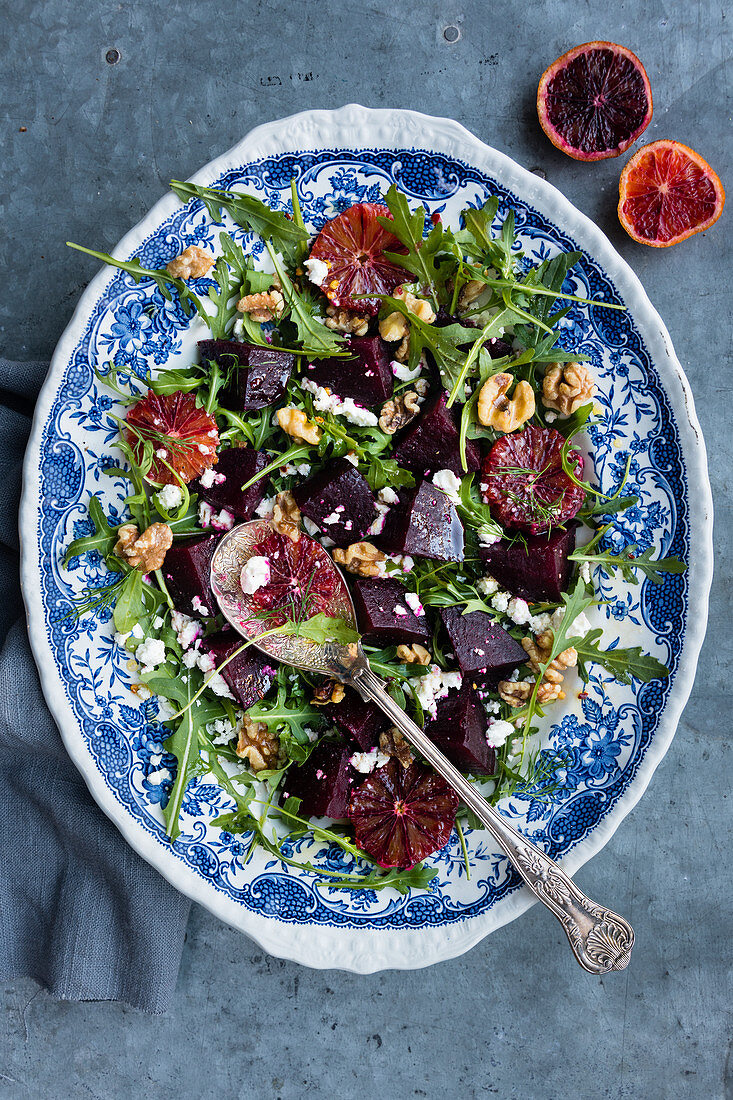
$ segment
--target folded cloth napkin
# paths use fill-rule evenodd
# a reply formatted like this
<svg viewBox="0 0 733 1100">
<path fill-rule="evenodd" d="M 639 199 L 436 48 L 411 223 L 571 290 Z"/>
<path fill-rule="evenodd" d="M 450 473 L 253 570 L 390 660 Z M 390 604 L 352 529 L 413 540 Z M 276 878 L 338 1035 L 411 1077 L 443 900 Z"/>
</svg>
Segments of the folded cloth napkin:
<svg viewBox="0 0 733 1100">
<path fill-rule="evenodd" d="M 155 1014 L 166 1009 L 176 982 L 190 904 L 132 850 L 93 801 L 82 778 L 69 759 L 43 697 L 28 641 L 19 582 L 17 517 L 20 494 L 22 460 L 30 428 L 32 407 L 48 368 L 48 363 L 16 363 L 0 359 L 0 666 L 0 853 L 0 980 L 31 976 L 57 997 L 68 1000 L 120 1000 Z"/>
</svg>

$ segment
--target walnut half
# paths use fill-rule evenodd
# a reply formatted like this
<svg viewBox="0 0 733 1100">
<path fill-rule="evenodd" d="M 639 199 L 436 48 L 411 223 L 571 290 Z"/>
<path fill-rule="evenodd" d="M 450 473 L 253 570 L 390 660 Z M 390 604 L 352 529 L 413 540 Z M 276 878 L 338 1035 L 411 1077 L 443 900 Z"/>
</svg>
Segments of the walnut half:
<svg viewBox="0 0 733 1100">
<path fill-rule="evenodd" d="M 333 331 L 345 334 L 350 334 L 358 336 L 363 336 L 367 334 L 369 326 L 369 317 L 329 305 L 326 310 L 325 326 Z"/>
<path fill-rule="evenodd" d="M 184 279 L 204 277 L 215 263 L 215 258 L 209 253 L 197 246 L 191 245 L 166 265 L 166 269 L 172 277 Z"/>
<path fill-rule="evenodd" d="M 268 291 L 246 295 L 239 300 L 236 307 L 239 312 L 246 313 L 256 322 L 266 322 L 275 320 L 283 315 L 285 308 L 285 302 L 282 293 L 275 288 Z"/>
<path fill-rule="evenodd" d="M 408 769 L 414 760 L 414 756 L 407 741 L 404 736 L 396 727 L 392 727 L 391 729 L 380 734 L 379 743 L 379 747 L 382 752 L 394 757 L 398 760 L 403 769 Z"/>
<path fill-rule="evenodd" d="M 542 401 L 546 408 L 555 410 L 563 417 L 569 416 L 593 399 L 595 392 L 594 378 L 586 364 L 573 362 L 563 364 L 553 363 L 549 364 L 543 381 L 543 390 Z"/>
<path fill-rule="evenodd" d="M 118 536 L 115 548 L 115 554 L 131 566 L 147 574 L 162 567 L 166 553 L 172 544 L 173 538 L 172 530 L 167 524 L 156 522 L 149 526 L 141 536 L 135 524 L 125 524 L 118 529 Z"/>
<path fill-rule="evenodd" d="M 316 424 L 308 419 L 304 410 L 288 406 L 277 410 L 277 418 L 279 425 L 283 431 L 297 441 L 305 442 L 314 445 L 318 444 L 322 436 L 322 429 Z"/>
<path fill-rule="evenodd" d="M 335 548 L 332 552 L 333 560 L 352 574 L 368 577 L 378 577 L 384 574 L 384 563 L 387 556 L 380 550 L 369 542 L 356 542 L 345 549 Z"/>
<path fill-rule="evenodd" d="M 252 719 L 245 713 L 239 732 L 238 742 L 235 750 L 237 757 L 248 761 L 252 770 L 257 772 L 276 767 L 279 762 L 280 745 L 278 736 L 275 732 L 271 732 L 266 724 Z"/>
<path fill-rule="evenodd" d="M 528 382 L 522 380 L 517 383 L 512 398 L 508 397 L 508 391 L 514 380 L 511 374 L 499 373 L 489 378 L 483 385 L 479 393 L 477 414 L 481 424 L 505 433 L 513 432 L 535 414 L 535 403 L 534 392 Z"/>
<path fill-rule="evenodd" d="M 299 542 L 301 534 L 300 526 L 301 514 L 293 495 L 289 490 L 276 495 L 271 521 L 271 525 L 276 532 L 287 537 L 294 543 Z"/>
<path fill-rule="evenodd" d="M 420 402 L 418 393 L 413 390 L 408 390 L 404 394 L 389 400 L 382 406 L 378 423 L 380 429 L 388 435 L 392 435 L 412 421 L 419 411 Z"/>
</svg>

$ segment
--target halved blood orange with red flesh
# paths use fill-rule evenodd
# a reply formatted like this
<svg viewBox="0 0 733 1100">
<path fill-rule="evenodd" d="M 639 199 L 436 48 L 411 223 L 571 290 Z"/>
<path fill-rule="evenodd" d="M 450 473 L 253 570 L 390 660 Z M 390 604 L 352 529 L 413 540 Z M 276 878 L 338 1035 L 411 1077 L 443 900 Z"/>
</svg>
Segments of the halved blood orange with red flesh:
<svg viewBox="0 0 733 1100">
<path fill-rule="evenodd" d="M 392 217 L 386 205 L 361 203 L 352 206 L 326 224 L 315 239 L 309 259 L 318 259 L 327 265 L 328 271 L 319 285 L 335 307 L 376 316 L 381 302 L 376 299 L 358 299 L 356 295 L 391 294 L 396 287 L 412 277 L 404 269 L 385 257 L 384 252 L 404 254 L 406 250 L 395 235 L 379 223 L 378 217 Z"/>
<path fill-rule="evenodd" d="M 258 612 L 266 614 L 267 627 L 271 628 L 287 622 L 312 617 L 318 613 L 333 614 L 333 600 L 341 595 L 341 583 L 339 575 L 329 563 L 319 544 L 310 538 L 303 536 L 296 542 L 274 531 L 254 546 L 252 554 L 267 559 L 270 571 L 268 583 L 254 592 L 250 597 L 253 606 Z"/>
<path fill-rule="evenodd" d="M 725 193 L 719 178 L 706 161 L 690 148 L 674 140 L 659 140 L 643 147 L 625 165 L 620 177 L 618 214 L 623 227 L 635 241 L 657 247 L 668 247 L 710 227 L 721 215 L 725 202 Z"/>
<path fill-rule="evenodd" d="M 162 484 L 177 484 L 173 470 L 186 483 L 217 463 L 218 430 L 215 419 L 202 408 L 198 407 L 194 396 L 178 391 L 168 395 L 158 396 L 150 390 L 147 395 L 128 409 L 125 435 L 138 461 L 142 461 L 145 444 L 151 442 L 153 449 L 153 463 L 147 475 L 149 480 Z"/>
<path fill-rule="evenodd" d="M 610 42 L 596 41 L 577 46 L 562 56 L 545 71 L 540 80 L 537 97 L 537 108 L 541 126 L 553 144 L 574 159 L 588 161 L 618 156 L 631 146 L 646 128 L 652 117 L 652 101 L 651 88 L 645 69 L 636 55 L 626 48 Z"/>
<path fill-rule="evenodd" d="M 505 435 L 494 444 L 485 459 L 482 469 L 481 489 L 483 500 L 490 505 L 493 515 L 505 528 L 513 528 L 535 535 L 561 524 L 575 516 L 582 506 L 585 498 L 585 490 L 568 476 L 562 465 L 562 450 L 565 440 L 559 432 L 530 425 L 520 431 Z M 579 479 L 583 468 L 583 459 L 576 451 L 568 451 L 567 459 L 574 476 Z"/>
<path fill-rule="evenodd" d="M 409 868 L 446 845 L 450 837 L 459 803 L 458 796 L 444 779 L 427 766 L 415 762 L 406 770 L 393 757 L 388 764 L 372 773 L 350 796 L 348 815 L 354 827 L 357 844 L 381 866 Z"/>
</svg>

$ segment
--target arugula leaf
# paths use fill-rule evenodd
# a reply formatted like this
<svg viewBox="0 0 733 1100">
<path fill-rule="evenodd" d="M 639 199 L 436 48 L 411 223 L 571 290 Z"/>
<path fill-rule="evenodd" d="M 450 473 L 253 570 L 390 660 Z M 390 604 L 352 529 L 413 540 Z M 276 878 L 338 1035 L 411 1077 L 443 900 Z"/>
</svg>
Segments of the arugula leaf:
<svg viewBox="0 0 733 1100">
<path fill-rule="evenodd" d="M 603 500 L 599 500 L 584 506 L 578 514 L 580 519 L 586 519 L 596 516 L 604 516 L 621 512 L 637 504 L 640 498 L 633 495 L 628 496 L 618 497 Z"/>
<path fill-rule="evenodd" d="M 589 563 L 592 567 L 597 566 L 609 577 L 615 569 L 620 571 L 622 577 L 626 582 L 634 584 L 638 583 L 637 571 L 641 571 L 653 584 L 663 584 L 665 573 L 680 574 L 686 571 L 687 565 L 676 557 L 669 557 L 652 560 L 653 547 L 650 547 L 636 556 L 636 546 L 632 543 L 617 554 L 610 550 L 589 554 L 583 547 L 570 554 L 570 560 Z"/>
<path fill-rule="evenodd" d="M 578 666 L 580 675 L 584 680 L 588 679 L 585 662 L 597 662 L 610 672 L 619 683 L 630 685 L 632 677 L 644 683 L 669 676 L 669 670 L 656 658 L 642 652 L 641 647 L 601 649 L 598 644 L 603 630 L 596 628 L 588 633 L 582 640 L 575 642 L 574 646 L 578 654 Z"/>
<path fill-rule="evenodd" d="M 113 614 L 113 619 L 116 630 L 121 633 L 129 633 L 144 613 L 143 590 L 143 576 L 139 569 L 130 569 L 123 582 L 118 595 Z"/>
<path fill-rule="evenodd" d="M 111 555 L 117 536 L 116 528 L 111 527 L 107 520 L 98 497 L 91 495 L 88 506 L 88 512 L 95 528 L 94 534 L 77 538 L 69 546 L 62 562 L 65 568 L 73 558 L 80 556 L 93 550 L 97 551 L 105 558 Z"/>
<path fill-rule="evenodd" d="M 379 296 L 388 312 L 400 312 L 410 323 L 410 369 L 414 368 L 425 350 L 429 351 L 435 359 L 444 388 L 452 389 L 463 370 L 468 352 L 468 347 L 476 341 L 477 333 L 475 328 L 465 327 L 455 322 L 442 328 L 433 324 L 429 325 L 410 312 L 403 300 L 389 296 Z"/>
<path fill-rule="evenodd" d="M 290 309 L 290 318 L 296 327 L 298 339 L 303 343 L 303 354 L 318 357 L 328 357 L 343 350 L 344 337 L 327 328 L 316 316 L 316 310 L 322 307 L 310 293 L 300 293 L 296 290 L 275 250 L 266 241 L 266 246 L 279 279 L 283 296 Z"/>
<path fill-rule="evenodd" d="M 364 459 L 368 464 L 364 475 L 372 491 L 377 492 L 384 487 L 409 487 L 415 485 L 415 477 L 411 472 L 399 466 L 395 459 L 383 459 L 380 455 L 366 452 Z"/>
<path fill-rule="evenodd" d="M 389 252 L 385 253 L 386 258 L 404 268 L 415 276 L 420 287 L 428 292 L 437 313 L 439 305 L 438 288 L 445 280 L 436 266 L 436 255 L 443 245 L 443 231 L 440 223 L 433 227 L 427 238 L 423 237 L 425 211 L 423 207 L 411 212 L 406 197 L 393 183 L 385 196 L 385 203 L 393 215 L 392 219 L 380 216 L 376 219 L 385 228 L 394 234 L 407 249 L 407 255 Z"/>
<path fill-rule="evenodd" d="M 209 316 L 198 296 L 192 291 L 182 279 L 171 276 L 166 269 L 152 269 L 144 268 L 136 257 L 129 261 L 118 260 L 109 254 L 89 249 L 71 242 L 66 242 L 67 246 L 96 258 L 102 262 L 120 269 L 131 275 L 137 285 L 142 279 L 147 277 L 157 284 L 166 300 L 171 301 L 173 297 L 168 286 L 173 286 L 177 289 L 183 310 L 189 317 L 193 308 L 208 326 Z"/>
<path fill-rule="evenodd" d="M 287 635 L 302 637 L 313 642 L 321 644 L 332 642 L 347 644 L 358 641 L 360 637 L 359 633 L 342 618 L 331 616 L 321 612 L 299 622 L 286 623 L 280 629 L 280 633 Z"/>
<path fill-rule="evenodd" d="M 235 223 L 271 242 L 280 253 L 293 263 L 297 260 L 301 243 L 308 240 L 307 231 L 282 211 L 272 209 L 259 199 L 243 192 L 224 191 L 185 182 L 173 180 L 170 187 L 184 204 L 192 198 L 200 199 L 213 219 L 220 223 L 222 209 L 226 210 Z"/>
<path fill-rule="evenodd" d="M 423 864 L 418 864 L 407 870 L 374 871 L 357 881 L 345 879 L 334 879 L 322 883 L 323 887 L 346 889 L 372 889 L 377 890 L 390 887 L 402 895 L 408 894 L 411 889 L 431 889 L 430 885 L 439 873 L 437 869 L 427 867 Z"/>
<path fill-rule="evenodd" d="M 480 532 L 497 536 L 499 538 L 503 537 L 503 528 L 492 518 L 489 506 L 475 499 L 473 495 L 473 474 L 462 478 L 459 491 L 460 503 L 456 507 L 465 524 Z"/>
</svg>

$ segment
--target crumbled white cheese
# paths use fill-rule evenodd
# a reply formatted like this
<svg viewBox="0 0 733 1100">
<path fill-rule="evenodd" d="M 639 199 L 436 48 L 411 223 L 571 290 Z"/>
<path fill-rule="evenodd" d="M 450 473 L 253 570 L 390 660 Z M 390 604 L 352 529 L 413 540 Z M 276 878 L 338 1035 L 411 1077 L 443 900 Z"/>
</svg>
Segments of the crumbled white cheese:
<svg viewBox="0 0 733 1100">
<path fill-rule="evenodd" d="M 482 525 L 477 530 L 478 541 L 481 546 L 488 547 L 500 541 L 502 536 L 493 532 L 487 525 Z"/>
<path fill-rule="evenodd" d="M 587 584 L 591 584 L 590 563 L 588 562 L 583 562 L 580 567 L 580 577 L 583 582 Z"/>
<path fill-rule="evenodd" d="M 367 752 L 358 752 L 352 755 L 350 759 L 350 763 L 356 770 L 362 774 L 368 774 L 388 763 L 390 756 L 374 748 Z"/>
<path fill-rule="evenodd" d="M 166 459 L 168 455 L 166 448 L 163 447 L 156 449 L 156 456 L 162 459 Z"/>
<path fill-rule="evenodd" d="M 245 594 L 252 594 L 269 583 L 271 571 L 268 559 L 262 556 L 254 555 L 248 559 L 241 571 L 240 578 L 240 583 L 242 590 Z"/>
<path fill-rule="evenodd" d="M 508 616 L 519 626 L 529 623 L 531 615 L 527 601 L 518 597 L 515 597 L 510 600 L 507 610 Z"/>
<path fill-rule="evenodd" d="M 437 715 L 437 701 L 447 695 L 449 690 L 453 688 L 457 689 L 461 688 L 462 678 L 461 672 L 444 672 L 438 665 L 432 664 L 427 673 L 414 682 L 415 694 L 423 709 L 433 717 Z"/>
<path fill-rule="evenodd" d="M 405 595 L 405 601 L 416 616 L 424 616 L 425 613 L 424 608 L 417 594 L 412 592 L 407 592 Z"/>
<path fill-rule="evenodd" d="M 385 524 L 387 514 L 391 508 L 388 505 L 378 501 L 375 504 L 377 511 L 377 515 L 369 528 L 367 533 L 371 535 L 377 535 L 381 533 Z"/>
<path fill-rule="evenodd" d="M 496 593 L 491 600 L 491 605 L 498 613 L 503 614 L 507 612 L 511 598 L 511 593 L 500 591 Z"/>
<path fill-rule="evenodd" d="M 546 411 L 545 416 L 546 422 L 551 424 L 555 422 L 557 418 L 558 413 L 551 411 Z"/>
<path fill-rule="evenodd" d="M 223 484 L 226 480 L 226 476 L 222 473 L 217 473 L 213 468 L 209 468 L 202 473 L 199 480 L 202 487 L 207 489 L 218 484 Z"/>
<path fill-rule="evenodd" d="M 192 607 L 194 611 L 203 616 L 206 617 L 210 616 L 210 611 L 202 602 L 198 595 L 194 595 L 191 602 Z"/>
<path fill-rule="evenodd" d="M 127 632 L 123 633 L 119 632 L 114 633 L 114 640 L 117 645 L 124 648 L 127 640 L 130 636 L 131 632 Z"/>
<path fill-rule="evenodd" d="M 332 525 L 340 522 L 341 517 L 339 513 L 339 509 L 337 508 L 331 513 L 327 516 L 322 521 L 324 525 Z M 341 510 L 343 511 L 343 507 Z"/>
<path fill-rule="evenodd" d="M 489 723 L 486 733 L 486 740 L 490 747 L 498 748 L 504 745 L 509 737 L 516 733 L 512 724 L 503 720 L 495 720 Z"/>
<path fill-rule="evenodd" d="M 182 655 L 182 662 L 185 667 L 190 669 L 197 665 L 199 654 L 197 649 L 189 649 Z"/>
<path fill-rule="evenodd" d="M 393 360 L 390 365 L 394 377 L 401 381 L 411 381 L 417 378 L 422 373 L 422 362 L 419 362 L 413 370 L 410 370 L 408 366 Z"/>
<path fill-rule="evenodd" d="M 328 276 L 329 269 L 329 265 L 325 262 L 317 258 L 310 258 L 305 260 L 303 265 L 307 273 L 309 281 L 320 288 Z"/>
<path fill-rule="evenodd" d="M 492 577 L 488 576 L 481 579 L 477 582 L 477 590 L 484 596 L 490 597 L 499 591 L 499 583 Z"/>
<path fill-rule="evenodd" d="M 432 478 L 433 484 L 444 493 L 453 504 L 460 504 L 460 493 L 461 481 L 450 469 L 441 469 L 434 474 Z"/>
<path fill-rule="evenodd" d="M 164 511 L 171 512 L 179 508 L 183 502 L 184 496 L 182 489 L 178 485 L 172 484 L 166 484 L 156 495 L 156 499 Z"/>
<path fill-rule="evenodd" d="M 591 625 L 585 614 L 581 611 L 574 619 L 569 629 L 569 636 L 573 637 L 577 636 L 582 637 L 591 630 Z M 563 606 L 555 611 L 552 615 L 550 621 L 552 630 L 558 630 L 565 616 L 566 608 Z"/>
<path fill-rule="evenodd" d="M 171 623 L 172 627 L 176 632 L 178 641 L 184 651 L 188 649 L 202 633 L 202 628 L 200 623 L 196 620 L 180 612 L 175 610 L 171 612 Z"/>
<path fill-rule="evenodd" d="M 213 510 L 207 502 L 203 500 L 199 502 L 198 515 L 199 525 L 206 530 L 211 525 L 214 514 Z"/>
<path fill-rule="evenodd" d="M 225 718 L 215 720 L 207 725 L 207 731 L 214 745 L 226 745 L 237 733 L 237 728 Z"/>
<path fill-rule="evenodd" d="M 392 505 L 398 503 L 399 497 L 396 491 L 390 487 L 383 487 L 377 494 L 379 502 L 388 505 Z"/>
<path fill-rule="evenodd" d="M 406 608 L 399 604 L 398 604 L 393 607 L 393 613 L 400 617 L 408 616 L 409 613 Z"/>
<path fill-rule="evenodd" d="M 349 451 L 344 457 L 347 461 L 351 463 L 354 467 L 358 467 L 358 456 L 353 451 Z"/>
<path fill-rule="evenodd" d="M 165 661 L 165 644 L 159 639 L 148 637 L 139 645 L 135 652 L 135 657 L 141 664 L 143 673 L 151 672 L 156 667 Z"/>
<path fill-rule="evenodd" d="M 306 478 L 310 472 L 311 468 L 310 464 L 304 463 L 296 465 L 296 464 L 290 462 L 280 468 L 279 471 L 283 476 L 291 476 L 297 473 Z"/>
<path fill-rule="evenodd" d="M 164 625 L 164 621 L 163 617 L 158 615 L 153 621 L 153 628 L 158 630 Z"/>
<path fill-rule="evenodd" d="M 272 496 L 263 499 L 255 510 L 255 515 L 261 518 L 269 519 L 272 516 L 276 497 Z"/>
<path fill-rule="evenodd" d="M 144 632 L 142 627 L 140 623 L 136 623 L 133 627 L 130 633 L 134 637 L 141 640 L 144 636 Z"/>
<path fill-rule="evenodd" d="M 341 399 L 338 395 L 331 393 L 329 389 L 318 385 L 310 379 L 304 379 L 301 383 L 302 388 L 314 395 L 314 409 L 318 412 L 330 412 L 337 416 L 342 416 L 349 421 L 359 426 L 376 426 L 378 422 L 378 417 L 367 409 L 356 404 L 352 398 Z"/>
<path fill-rule="evenodd" d="M 414 566 L 414 559 L 409 555 L 393 554 L 395 555 L 387 555 L 387 560 L 397 566 L 403 572 L 410 573 Z"/>
</svg>

